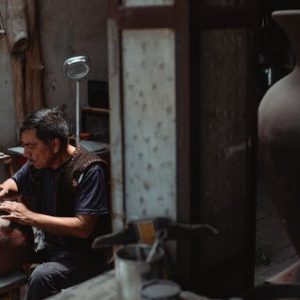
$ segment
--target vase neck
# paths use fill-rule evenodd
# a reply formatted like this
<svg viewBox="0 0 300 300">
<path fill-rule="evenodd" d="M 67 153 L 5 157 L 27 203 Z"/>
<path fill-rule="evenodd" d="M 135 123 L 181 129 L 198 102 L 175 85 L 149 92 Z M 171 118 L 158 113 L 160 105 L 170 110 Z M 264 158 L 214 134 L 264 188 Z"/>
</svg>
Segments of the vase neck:
<svg viewBox="0 0 300 300">
<path fill-rule="evenodd" d="M 297 67 L 300 62 L 300 30 L 298 29 L 297 31 L 293 31 L 293 32 L 285 30 L 287 36 L 288 36 L 294 56 L 295 56 L 295 65 L 296 63 Z M 299 25 L 300 27 L 300 24 Z"/>
<path fill-rule="evenodd" d="M 284 31 L 288 38 L 292 48 L 294 55 L 295 55 L 296 63 L 300 63 L 300 10 L 294 11 L 287 12 L 283 12 L 283 14 L 272 14 L 274 20 Z"/>
</svg>

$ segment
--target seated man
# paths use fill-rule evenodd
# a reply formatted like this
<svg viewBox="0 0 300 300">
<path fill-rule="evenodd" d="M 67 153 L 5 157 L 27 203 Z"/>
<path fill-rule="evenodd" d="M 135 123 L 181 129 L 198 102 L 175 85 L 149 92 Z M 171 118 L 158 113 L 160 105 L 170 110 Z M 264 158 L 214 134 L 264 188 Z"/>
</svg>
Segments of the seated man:
<svg viewBox="0 0 300 300">
<path fill-rule="evenodd" d="M 40 263 L 31 274 L 28 281 L 29 285 L 26 300 L 43 299 L 57 293 L 61 290 L 102 272 L 108 260 L 108 256 L 91 249 L 91 242 L 95 237 L 108 232 L 110 223 L 107 200 L 107 195 L 102 160 L 96 155 L 79 146 L 75 147 L 69 143 L 69 131 L 65 120 L 56 109 L 43 109 L 26 115 L 20 129 L 20 137 L 24 150 L 24 155 L 29 161 L 10 178 L 0 185 L 3 189 L 0 194 L 3 198 L 10 190 L 22 194 L 22 202 L 3 201 L 0 205 L 0 210 L 8 213 L 0 217 L 20 224 L 31 226 L 41 233 L 40 240 L 37 246 L 37 258 Z"/>
</svg>

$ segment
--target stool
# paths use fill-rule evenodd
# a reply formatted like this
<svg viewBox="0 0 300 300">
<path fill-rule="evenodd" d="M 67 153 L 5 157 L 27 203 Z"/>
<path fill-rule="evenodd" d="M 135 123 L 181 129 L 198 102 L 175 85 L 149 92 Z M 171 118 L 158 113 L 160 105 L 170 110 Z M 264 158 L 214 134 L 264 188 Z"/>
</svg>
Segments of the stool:
<svg viewBox="0 0 300 300">
<path fill-rule="evenodd" d="M 5 154 L 1 152 L 0 153 L 0 163 L 4 164 L 8 177 L 11 177 L 14 173 L 13 167 L 12 164 L 12 159 L 10 155 Z"/>
<path fill-rule="evenodd" d="M 0 299 L 15 300 L 19 300 L 20 298 L 20 289 L 23 285 L 27 283 L 27 275 L 22 272 L 18 271 L 13 273 L 1 276 L 0 277 Z"/>
</svg>

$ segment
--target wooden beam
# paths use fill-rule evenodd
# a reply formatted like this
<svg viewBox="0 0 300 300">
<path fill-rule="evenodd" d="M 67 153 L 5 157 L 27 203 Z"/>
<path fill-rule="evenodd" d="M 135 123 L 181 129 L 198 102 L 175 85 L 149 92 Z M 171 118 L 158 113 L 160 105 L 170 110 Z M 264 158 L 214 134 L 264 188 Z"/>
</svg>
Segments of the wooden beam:
<svg viewBox="0 0 300 300">
<path fill-rule="evenodd" d="M 120 29 L 134 29 L 157 28 L 172 28 L 176 27 L 176 23 L 175 12 L 174 6 L 158 6 L 140 7 L 136 7 L 114 6 L 112 3 L 109 9 L 109 17 L 115 19 Z"/>
<path fill-rule="evenodd" d="M 205 8 L 200 8 L 196 10 L 198 14 L 197 18 L 200 29 L 214 29 L 218 28 L 222 29 L 231 28 L 246 28 L 253 27 L 255 19 L 252 9 L 247 7 L 203 7 Z"/>
</svg>

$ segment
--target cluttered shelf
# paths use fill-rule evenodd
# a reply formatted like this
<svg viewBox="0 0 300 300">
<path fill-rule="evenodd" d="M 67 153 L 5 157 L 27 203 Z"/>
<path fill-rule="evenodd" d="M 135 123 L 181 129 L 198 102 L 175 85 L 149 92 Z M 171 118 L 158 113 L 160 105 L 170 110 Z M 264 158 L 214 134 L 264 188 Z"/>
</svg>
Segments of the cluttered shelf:
<svg viewBox="0 0 300 300">
<path fill-rule="evenodd" d="M 110 110 L 105 107 L 101 107 L 85 106 L 81 108 L 81 117 L 82 131 L 85 132 L 89 133 L 92 135 L 92 139 L 99 141 L 105 142 L 109 143 L 109 114 Z"/>
</svg>

